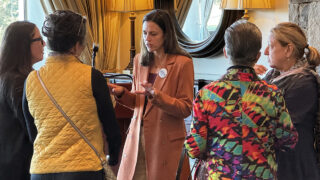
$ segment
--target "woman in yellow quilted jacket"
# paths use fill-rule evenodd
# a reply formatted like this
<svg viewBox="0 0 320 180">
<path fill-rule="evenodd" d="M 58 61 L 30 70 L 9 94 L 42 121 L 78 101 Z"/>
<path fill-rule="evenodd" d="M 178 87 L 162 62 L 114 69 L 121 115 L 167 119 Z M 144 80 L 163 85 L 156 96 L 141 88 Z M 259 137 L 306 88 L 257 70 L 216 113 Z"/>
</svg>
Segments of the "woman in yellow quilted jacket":
<svg viewBox="0 0 320 180">
<path fill-rule="evenodd" d="M 57 108 L 51 100 L 40 83 L 40 79 L 61 108 L 95 148 L 102 159 L 105 160 L 105 154 L 103 148 L 103 131 L 107 136 L 110 157 L 108 161 L 109 165 L 116 165 L 118 162 L 118 157 L 121 141 L 120 133 L 111 101 L 106 81 L 101 73 L 90 66 L 83 64 L 78 58 L 85 47 L 86 27 L 87 20 L 82 16 L 70 11 L 57 11 L 47 16 L 42 28 L 43 35 L 47 37 L 47 42 L 50 52 L 44 66 L 37 71 L 32 71 L 27 78 L 24 89 L 23 104 L 23 109 L 28 131 L 29 137 L 33 144 L 33 155 L 30 167 L 31 180 L 44 179 L 59 179 L 68 180 L 75 179 L 79 180 L 104 179 L 104 172 L 100 160 L 97 155 L 93 150 L 78 133 Z"/>
</svg>

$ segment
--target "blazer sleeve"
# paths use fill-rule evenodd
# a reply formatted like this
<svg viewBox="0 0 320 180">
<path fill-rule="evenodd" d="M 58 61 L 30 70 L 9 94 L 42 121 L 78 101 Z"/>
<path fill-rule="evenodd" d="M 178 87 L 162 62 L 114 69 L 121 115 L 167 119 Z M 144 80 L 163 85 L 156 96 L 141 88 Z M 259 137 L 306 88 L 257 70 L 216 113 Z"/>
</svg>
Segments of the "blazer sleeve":
<svg viewBox="0 0 320 180">
<path fill-rule="evenodd" d="M 150 99 L 151 103 L 157 106 L 163 110 L 167 113 L 173 116 L 178 117 L 186 118 L 187 117 L 191 114 L 192 106 L 193 93 L 194 81 L 194 71 L 193 64 L 192 60 L 188 58 L 186 61 L 183 61 L 180 69 L 178 69 L 179 76 L 178 84 L 175 97 L 170 96 L 164 92 L 155 89 L 154 94 L 154 98 Z"/>
<path fill-rule="evenodd" d="M 136 102 L 136 94 L 132 93 L 136 88 L 137 84 L 136 79 L 137 72 L 135 71 L 139 70 L 139 66 L 138 64 L 139 58 L 139 54 L 135 56 L 134 60 L 133 75 L 133 79 L 131 91 L 130 91 L 125 88 L 125 92 L 124 93 L 121 97 L 116 97 L 115 95 L 115 100 L 122 105 L 128 108 L 133 110 L 135 108 Z"/>
</svg>

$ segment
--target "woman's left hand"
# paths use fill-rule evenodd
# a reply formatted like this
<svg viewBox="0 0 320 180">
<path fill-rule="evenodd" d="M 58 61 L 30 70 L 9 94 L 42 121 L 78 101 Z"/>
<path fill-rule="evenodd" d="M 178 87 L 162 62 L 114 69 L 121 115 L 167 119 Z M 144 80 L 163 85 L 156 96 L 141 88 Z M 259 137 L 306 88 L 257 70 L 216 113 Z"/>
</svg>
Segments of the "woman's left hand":
<svg viewBox="0 0 320 180">
<path fill-rule="evenodd" d="M 141 86 L 144 87 L 145 90 L 143 91 L 136 91 L 133 93 L 138 94 L 142 94 L 148 96 L 149 98 L 153 98 L 154 94 L 154 88 L 153 88 L 151 83 L 146 82 L 148 81 L 143 81 L 145 82 L 141 83 Z"/>
</svg>

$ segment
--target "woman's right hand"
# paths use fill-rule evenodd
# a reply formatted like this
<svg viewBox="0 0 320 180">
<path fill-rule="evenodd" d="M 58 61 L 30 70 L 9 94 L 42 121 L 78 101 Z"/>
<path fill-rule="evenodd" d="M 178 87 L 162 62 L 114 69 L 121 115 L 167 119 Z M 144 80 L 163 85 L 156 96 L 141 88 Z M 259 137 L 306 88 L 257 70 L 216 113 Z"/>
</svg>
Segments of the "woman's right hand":
<svg viewBox="0 0 320 180">
<path fill-rule="evenodd" d="M 255 64 L 254 67 L 253 67 L 257 75 L 261 75 L 265 74 L 268 69 L 264 66 L 259 64 Z"/>
<path fill-rule="evenodd" d="M 109 86 L 110 90 L 111 93 L 119 98 L 123 95 L 125 90 L 123 86 L 119 86 L 115 84 L 108 83 L 108 88 Z"/>
</svg>

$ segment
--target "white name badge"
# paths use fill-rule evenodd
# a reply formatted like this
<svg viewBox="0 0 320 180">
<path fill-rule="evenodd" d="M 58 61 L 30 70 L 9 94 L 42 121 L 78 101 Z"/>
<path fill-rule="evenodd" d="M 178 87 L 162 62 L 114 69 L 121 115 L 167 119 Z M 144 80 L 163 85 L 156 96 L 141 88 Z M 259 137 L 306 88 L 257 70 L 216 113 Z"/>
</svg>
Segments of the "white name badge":
<svg viewBox="0 0 320 180">
<path fill-rule="evenodd" d="M 167 70 L 165 68 L 161 68 L 158 73 L 161 78 L 165 78 L 167 74 Z"/>
</svg>

